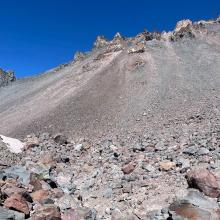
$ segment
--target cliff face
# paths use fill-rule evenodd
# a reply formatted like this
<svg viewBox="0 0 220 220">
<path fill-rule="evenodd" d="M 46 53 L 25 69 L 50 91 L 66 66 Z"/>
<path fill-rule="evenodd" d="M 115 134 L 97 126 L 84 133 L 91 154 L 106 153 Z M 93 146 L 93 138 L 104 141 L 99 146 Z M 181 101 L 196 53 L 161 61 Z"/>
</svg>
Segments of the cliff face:
<svg viewBox="0 0 220 220">
<path fill-rule="evenodd" d="M 13 71 L 7 71 L 7 72 L 0 68 L 0 87 L 8 85 L 9 83 L 15 81 L 16 79 Z"/>
<path fill-rule="evenodd" d="M 98 37 L 91 52 L 85 54 L 78 52 L 74 60 L 36 77 L 18 80 L 9 87 L 0 88 L 0 118 L 1 122 L 0 133 L 7 135 L 22 136 L 33 132 L 48 131 L 53 133 L 61 131 L 70 136 L 86 136 L 94 138 L 103 135 L 122 134 L 136 132 L 141 133 L 150 129 L 156 132 L 164 124 L 176 119 L 180 120 L 203 111 L 208 112 L 211 108 L 215 108 L 219 105 L 220 83 L 220 19 L 209 21 L 200 21 L 194 23 L 188 20 L 179 22 L 174 31 L 161 33 L 145 31 L 134 37 L 125 38 L 118 33 L 110 42 L 102 36 Z"/>
</svg>

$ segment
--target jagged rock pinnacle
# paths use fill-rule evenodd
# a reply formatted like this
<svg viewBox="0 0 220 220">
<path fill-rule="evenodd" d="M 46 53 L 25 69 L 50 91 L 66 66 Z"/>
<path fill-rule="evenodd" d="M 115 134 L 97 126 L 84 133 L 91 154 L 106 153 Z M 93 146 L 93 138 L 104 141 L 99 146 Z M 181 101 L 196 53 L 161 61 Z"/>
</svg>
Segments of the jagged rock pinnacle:
<svg viewBox="0 0 220 220">
<path fill-rule="evenodd" d="M 0 68 L 0 87 L 2 86 L 9 85 L 7 84 L 16 80 L 16 78 L 14 73 L 15 72 L 11 70 L 7 71 L 4 71 L 4 70 Z"/>
<path fill-rule="evenodd" d="M 94 43 L 93 48 L 95 49 L 99 49 L 104 47 L 107 46 L 108 42 L 106 38 L 103 36 L 97 36 L 97 38 L 95 42 Z"/>
</svg>

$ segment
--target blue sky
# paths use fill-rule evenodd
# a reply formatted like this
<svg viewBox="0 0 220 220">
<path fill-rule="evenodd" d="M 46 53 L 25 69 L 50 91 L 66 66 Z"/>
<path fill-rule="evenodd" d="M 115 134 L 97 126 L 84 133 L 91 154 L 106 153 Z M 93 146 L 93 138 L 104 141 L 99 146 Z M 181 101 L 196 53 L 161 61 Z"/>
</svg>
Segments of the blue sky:
<svg viewBox="0 0 220 220">
<path fill-rule="evenodd" d="M 0 0 L 0 67 L 7 69 L 13 69 L 18 77 L 30 76 L 42 72 L 72 59 L 75 51 L 79 50 L 84 51 L 90 50 L 97 35 L 103 35 L 111 39 L 116 32 L 120 32 L 123 36 L 132 36 L 146 28 L 151 31 L 154 30 L 172 30 L 177 22 L 182 19 L 188 18 L 194 21 L 203 19 L 216 18 L 220 13 L 220 0 L 184 0 L 182 1 L 172 0 L 82 0 L 78 1 L 70 0 Z"/>
</svg>

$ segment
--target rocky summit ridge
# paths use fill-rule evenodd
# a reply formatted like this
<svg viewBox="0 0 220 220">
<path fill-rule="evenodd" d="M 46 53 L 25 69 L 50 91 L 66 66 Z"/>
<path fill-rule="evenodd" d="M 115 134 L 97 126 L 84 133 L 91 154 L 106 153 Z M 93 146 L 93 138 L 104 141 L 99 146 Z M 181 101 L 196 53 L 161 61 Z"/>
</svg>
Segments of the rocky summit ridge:
<svg viewBox="0 0 220 220">
<path fill-rule="evenodd" d="M 138 220 L 220 220 L 220 41 L 220 17 L 214 20 L 194 22 L 187 20 L 178 22 L 174 31 L 158 33 L 145 31 L 134 37 L 126 38 L 117 33 L 111 41 L 100 35 L 95 42 L 92 51 L 87 53 L 77 52 L 73 60 L 36 77 L 21 79 L 0 88 L 0 216 L 0 220 Z"/>
<path fill-rule="evenodd" d="M 10 82 L 14 82 L 16 79 L 14 72 L 15 71 L 4 71 L 4 70 L 0 68 L 0 87 L 8 85 Z"/>
</svg>

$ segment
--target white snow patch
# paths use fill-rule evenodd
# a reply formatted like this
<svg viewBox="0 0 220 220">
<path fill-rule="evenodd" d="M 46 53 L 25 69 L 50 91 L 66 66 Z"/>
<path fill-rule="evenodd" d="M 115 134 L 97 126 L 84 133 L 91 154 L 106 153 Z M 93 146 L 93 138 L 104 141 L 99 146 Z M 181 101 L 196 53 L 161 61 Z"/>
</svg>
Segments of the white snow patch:
<svg viewBox="0 0 220 220">
<path fill-rule="evenodd" d="M 20 140 L 8 137 L 1 135 L 0 136 L 0 137 L 2 140 L 7 146 L 9 150 L 13 153 L 21 153 L 24 146 L 24 142 L 23 144 Z"/>
</svg>

